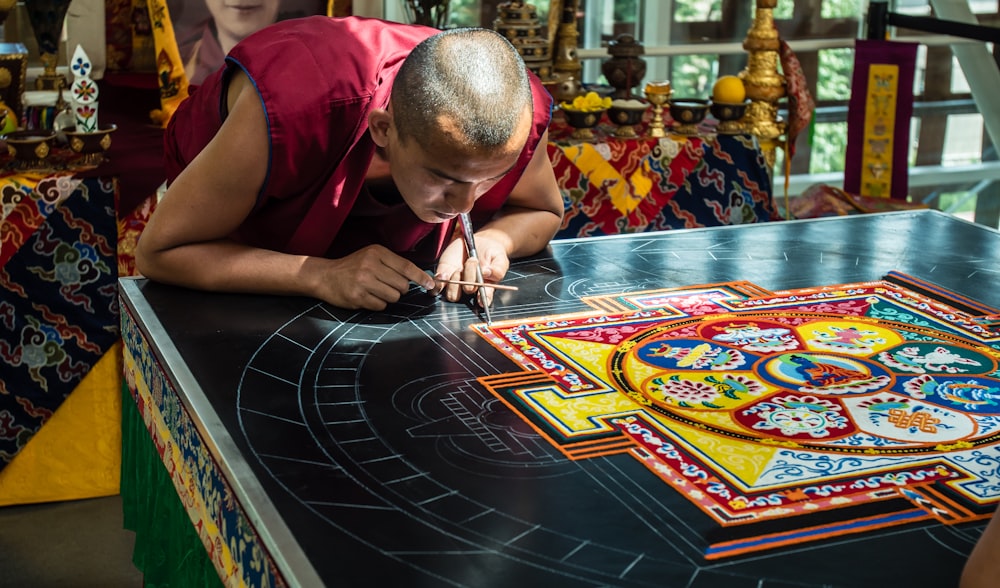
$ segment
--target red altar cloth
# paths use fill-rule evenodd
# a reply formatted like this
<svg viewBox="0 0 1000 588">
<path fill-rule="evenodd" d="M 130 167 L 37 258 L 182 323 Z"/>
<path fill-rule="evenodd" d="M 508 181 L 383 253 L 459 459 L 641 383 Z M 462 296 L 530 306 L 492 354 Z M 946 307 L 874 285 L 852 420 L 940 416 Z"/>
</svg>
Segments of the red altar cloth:
<svg viewBox="0 0 1000 588">
<path fill-rule="evenodd" d="M 645 136 L 645 125 L 638 127 L 639 138 L 618 138 L 614 136 L 615 125 L 603 124 L 594 129 L 594 140 L 578 140 L 571 137 L 573 129 L 565 124 L 561 113 L 557 113 L 550 128 L 548 151 L 565 204 L 565 217 L 557 238 L 565 238 L 671 229 L 753 223 L 780 219 L 772 200 L 772 182 L 764 157 L 754 137 L 749 135 L 723 135 L 709 132 L 691 137 L 667 133 L 667 137 L 658 139 Z"/>
</svg>

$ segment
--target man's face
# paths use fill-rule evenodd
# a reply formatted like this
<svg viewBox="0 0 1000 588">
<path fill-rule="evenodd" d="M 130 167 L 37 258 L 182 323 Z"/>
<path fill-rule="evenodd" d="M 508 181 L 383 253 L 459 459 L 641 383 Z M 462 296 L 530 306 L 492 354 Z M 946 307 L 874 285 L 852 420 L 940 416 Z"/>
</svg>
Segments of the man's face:
<svg viewBox="0 0 1000 588">
<path fill-rule="evenodd" d="M 420 220 L 430 223 L 442 223 L 471 210 L 475 201 L 496 184 L 515 165 L 529 134 L 531 122 L 530 111 L 526 111 L 518 130 L 505 146 L 487 152 L 471 150 L 461 139 L 446 119 L 439 122 L 439 131 L 423 145 L 414 138 L 400 139 L 393 124 L 390 128 L 385 150 L 393 180 L 406 203 Z"/>
<path fill-rule="evenodd" d="M 205 0 L 220 35 L 239 40 L 276 21 L 278 15 L 280 0 Z"/>
</svg>

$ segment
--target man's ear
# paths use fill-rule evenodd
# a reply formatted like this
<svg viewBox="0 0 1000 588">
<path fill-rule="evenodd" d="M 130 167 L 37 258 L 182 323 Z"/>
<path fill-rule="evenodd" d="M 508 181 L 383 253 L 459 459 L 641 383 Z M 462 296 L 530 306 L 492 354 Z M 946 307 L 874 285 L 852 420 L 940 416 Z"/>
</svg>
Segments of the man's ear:
<svg viewBox="0 0 1000 588">
<path fill-rule="evenodd" d="M 392 122 L 391 114 L 386 109 L 373 109 L 368 116 L 368 123 L 370 135 L 377 146 L 384 148 L 388 145 L 388 135 Z"/>
</svg>

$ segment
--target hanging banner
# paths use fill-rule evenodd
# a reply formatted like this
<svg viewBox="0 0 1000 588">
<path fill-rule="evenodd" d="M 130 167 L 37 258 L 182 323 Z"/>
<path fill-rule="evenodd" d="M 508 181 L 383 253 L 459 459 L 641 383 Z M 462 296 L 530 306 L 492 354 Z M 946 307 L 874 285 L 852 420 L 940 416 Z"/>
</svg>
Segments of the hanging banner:
<svg viewBox="0 0 1000 588">
<path fill-rule="evenodd" d="M 848 111 L 848 130 L 846 154 L 844 188 L 846 192 L 866 196 L 906 200 L 908 195 L 908 166 L 910 125 L 913 109 L 913 88 L 918 44 L 877 40 L 858 40 L 856 44 L 854 73 Z"/>
</svg>

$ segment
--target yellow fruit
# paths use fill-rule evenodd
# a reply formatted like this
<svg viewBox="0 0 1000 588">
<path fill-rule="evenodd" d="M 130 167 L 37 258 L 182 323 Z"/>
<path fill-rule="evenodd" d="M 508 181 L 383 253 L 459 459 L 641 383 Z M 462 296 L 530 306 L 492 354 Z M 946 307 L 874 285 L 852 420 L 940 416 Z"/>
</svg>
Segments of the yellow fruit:
<svg viewBox="0 0 1000 588">
<path fill-rule="evenodd" d="M 5 135 L 16 130 L 17 128 L 17 118 L 14 113 L 4 102 L 0 101 L 0 135 Z"/>
<path fill-rule="evenodd" d="M 736 76 L 730 75 L 726 75 L 719 78 L 714 85 L 712 98 L 714 102 L 731 104 L 742 103 L 746 98 L 746 91 L 742 80 Z"/>
</svg>

